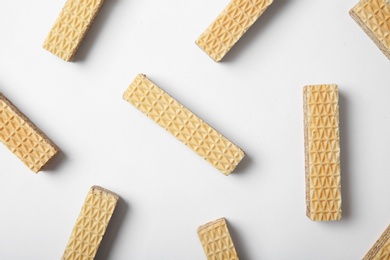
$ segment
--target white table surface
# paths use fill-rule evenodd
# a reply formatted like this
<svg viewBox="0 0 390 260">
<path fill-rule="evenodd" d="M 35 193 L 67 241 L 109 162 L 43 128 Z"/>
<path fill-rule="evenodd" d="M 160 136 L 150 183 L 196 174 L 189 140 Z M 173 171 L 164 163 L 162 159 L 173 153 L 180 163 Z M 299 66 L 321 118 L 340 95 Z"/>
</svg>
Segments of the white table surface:
<svg viewBox="0 0 390 260">
<path fill-rule="evenodd" d="M 1 144 L 0 147 L 0 259 L 60 259 L 89 188 L 96 184 L 118 193 L 121 199 L 96 259 L 206 259 L 196 232 L 198 226 L 220 217 L 227 217 L 240 259 L 361 259 L 390 223 L 390 101 L 390 62 L 348 14 L 357 0 L 276 0 L 273 4 L 220 63 L 214 62 L 193 43 L 227 4 L 228 0 L 203 0 L 191 1 L 169 0 L 107 0 L 73 62 L 68 64 L 40 47 L 66 1 L 42 1 L 1 0 L 0 8 L 0 90 L 64 151 L 45 171 L 35 175 Z M 339 85 L 341 126 L 343 219 L 337 222 L 322 223 L 310 221 L 305 215 L 305 201 L 302 88 L 305 84 L 335 83 Z M 150 79 L 243 149 L 247 155 L 235 174 L 226 177 L 132 106 L 121 99 L 122 95 L 137 73 L 147 74 Z"/>
</svg>

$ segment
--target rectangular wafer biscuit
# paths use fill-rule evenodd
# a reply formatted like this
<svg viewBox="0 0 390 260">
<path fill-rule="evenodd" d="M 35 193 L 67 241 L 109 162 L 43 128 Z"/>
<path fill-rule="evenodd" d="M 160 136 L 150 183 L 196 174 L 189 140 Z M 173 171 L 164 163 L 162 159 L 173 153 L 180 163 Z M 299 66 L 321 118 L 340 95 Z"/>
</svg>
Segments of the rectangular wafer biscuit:
<svg viewBox="0 0 390 260">
<path fill-rule="evenodd" d="M 98 186 L 91 187 L 83 205 L 66 247 L 62 260 L 90 259 L 94 259 L 106 230 L 119 199 L 118 195 L 108 190 Z"/>
<path fill-rule="evenodd" d="M 370 260 L 379 259 L 377 260 L 384 259 L 390 259 L 390 226 L 387 227 L 387 228 L 381 236 L 374 245 L 364 257 L 363 260 Z"/>
<path fill-rule="evenodd" d="M 123 98 L 148 116 L 186 145 L 210 163 L 224 174 L 229 175 L 235 168 L 244 156 L 244 152 L 239 147 L 235 145 L 206 123 L 166 93 L 143 75 L 139 74 L 124 93 Z"/>
<path fill-rule="evenodd" d="M 255 22 L 269 6 L 272 4 L 273 0 L 232 0 L 228 5 L 216 19 L 201 35 L 195 43 L 212 58 L 216 62 L 220 61 L 233 46 L 241 37 Z"/>
<path fill-rule="evenodd" d="M 62 10 L 43 44 L 43 48 L 51 52 L 66 61 L 71 61 L 80 45 L 89 28 L 92 24 L 96 16 L 104 2 L 104 0 L 67 0 Z"/>
<path fill-rule="evenodd" d="M 33 171 L 37 173 L 61 150 L 41 131 L 21 112 L 2 94 L 0 92 L 0 141 L 24 163 L 28 167 Z"/>
<path fill-rule="evenodd" d="M 339 118 L 338 93 L 338 89 L 337 85 L 314 85 L 310 86 L 305 86 L 303 91 L 304 105 L 304 122 L 305 144 L 306 198 L 306 214 L 311 220 L 318 221 L 340 220 L 342 216 L 341 203 L 340 164 Z"/>
<path fill-rule="evenodd" d="M 224 259 L 229 260 L 239 260 L 236 250 L 229 232 L 225 218 L 221 218 L 214 221 L 208 223 L 199 227 L 197 232 L 208 260 Z"/>
<path fill-rule="evenodd" d="M 358 4 L 352 8 L 349 12 L 351 16 L 358 24 L 364 31 L 374 42 L 385 55 L 390 60 L 390 2 L 387 0 L 360 0 Z"/>
</svg>

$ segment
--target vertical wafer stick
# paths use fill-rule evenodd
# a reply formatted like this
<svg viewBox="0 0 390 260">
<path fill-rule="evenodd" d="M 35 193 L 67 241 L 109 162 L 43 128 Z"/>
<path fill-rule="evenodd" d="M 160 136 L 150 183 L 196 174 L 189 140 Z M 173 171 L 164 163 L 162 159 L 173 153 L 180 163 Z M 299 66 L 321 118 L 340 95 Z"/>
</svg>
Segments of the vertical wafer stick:
<svg viewBox="0 0 390 260">
<path fill-rule="evenodd" d="M 312 220 L 319 221 L 340 220 L 342 215 L 341 204 L 340 165 L 339 123 L 338 90 L 337 85 L 317 85 L 313 86 L 305 86 L 303 91 L 304 103 L 305 154 L 306 186 L 306 214 Z"/>
<path fill-rule="evenodd" d="M 362 260 L 386 259 L 390 259 L 390 226 L 387 227 L 387 228 L 381 236 L 374 245 L 365 256 Z"/>
<path fill-rule="evenodd" d="M 358 4 L 352 8 L 349 12 L 351 16 L 358 24 L 363 30 L 374 42 L 385 55 L 390 60 L 390 2 L 387 0 L 360 0 Z"/>
<path fill-rule="evenodd" d="M 72 232 L 65 251 L 62 260 L 91 259 L 94 259 L 102 239 L 119 199 L 118 195 L 110 191 L 98 186 L 93 186 L 89 191 Z"/>
<path fill-rule="evenodd" d="M 202 244 L 203 248 L 208 260 L 226 259 L 227 260 L 237 260 L 239 259 L 231 237 L 229 232 L 225 218 L 222 218 L 203 225 L 198 228 L 198 235 Z"/>
<path fill-rule="evenodd" d="M 66 61 L 71 61 L 80 45 L 89 28 L 92 24 L 96 16 L 104 2 L 104 0 L 67 0 L 67 1 L 43 44 L 43 48 L 51 52 Z"/>
<path fill-rule="evenodd" d="M 228 5 L 210 26 L 201 35 L 195 43 L 202 49 L 216 62 L 220 61 L 225 55 L 241 37 L 255 22 L 273 1 L 274 0 L 232 0 Z"/>
<path fill-rule="evenodd" d="M 124 93 L 123 98 L 148 116 L 186 145 L 210 163 L 224 174 L 229 175 L 235 168 L 244 156 L 244 152 L 239 147 L 235 145 L 198 117 L 166 93 L 143 75 L 139 74 Z"/>
<path fill-rule="evenodd" d="M 33 171 L 37 173 L 61 150 L 41 131 L 21 112 L 2 94 L 0 92 L 0 141 L 24 163 L 28 167 Z"/>
</svg>

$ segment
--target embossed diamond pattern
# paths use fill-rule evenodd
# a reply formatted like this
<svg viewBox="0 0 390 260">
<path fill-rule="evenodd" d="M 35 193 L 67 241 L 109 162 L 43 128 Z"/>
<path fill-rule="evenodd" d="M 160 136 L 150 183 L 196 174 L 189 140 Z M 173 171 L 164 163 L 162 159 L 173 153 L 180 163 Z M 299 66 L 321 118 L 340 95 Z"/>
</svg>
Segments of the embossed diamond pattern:
<svg viewBox="0 0 390 260">
<path fill-rule="evenodd" d="M 124 94 L 123 98 L 143 112 L 152 119 L 182 142 L 189 147 L 219 170 L 226 175 L 231 173 L 244 156 L 244 152 L 238 147 L 207 124 L 149 80 L 143 75 L 139 74 L 134 80 Z"/>
<path fill-rule="evenodd" d="M 374 259 L 377 260 L 389 260 L 390 258 L 390 240 L 388 240 L 378 253 Z"/>
<path fill-rule="evenodd" d="M 62 10 L 45 41 L 43 47 L 66 61 L 71 61 L 78 48 L 87 31 L 91 25 L 100 8 L 103 4 L 105 0 L 68 0 Z"/>
<path fill-rule="evenodd" d="M 53 144 L 48 142 L 47 137 L 40 131 L 7 99 L 0 93 L 0 141 L 24 163 L 29 168 L 36 173 L 56 154 L 58 153 L 59 149 Z"/>
<path fill-rule="evenodd" d="M 233 46 L 261 15 L 274 0 L 232 0 L 212 24 L 206 29 L 196 42 L 196 44 L 208 54 L 214 61 L 220 61 Z"/>
<path fill-rule="evenodd" d="M 93 186 L 90 190 L 87 196 L 72 232 L 71 236 L 69 240 L 64 254 L 62 258 L 64 260 L 94 259 L 102 239 L 118 201 L 119 197 L 115 194 L 107 190 L 97 186 Z"/>
<path fill-rule="evenodd" d="M 208 260 L 239 260 L 234 245 L 229 232 L 225 218 L 221 218 L 198 228 L 198 235 L 201 241 L 203 248 Z"/>
<path fill-rule="evenodd" d="M 390 60 L 390 3 L 386 0 L 361 0 L 350 12 L 351 15 L 383 52 Z"/>
<path fill-rule="evenodd" d="M 318 85 L 316 86 L 305 86 L 304 91 L 305 121 L 306 178 L 307 206 L 307 214 L 310 219 L 315 220 L 337 220 L 341 219 L 341 197 L 340 174 L 340 156 L 339 131 L 338 89 L 336 85 Z"/>
</svg>

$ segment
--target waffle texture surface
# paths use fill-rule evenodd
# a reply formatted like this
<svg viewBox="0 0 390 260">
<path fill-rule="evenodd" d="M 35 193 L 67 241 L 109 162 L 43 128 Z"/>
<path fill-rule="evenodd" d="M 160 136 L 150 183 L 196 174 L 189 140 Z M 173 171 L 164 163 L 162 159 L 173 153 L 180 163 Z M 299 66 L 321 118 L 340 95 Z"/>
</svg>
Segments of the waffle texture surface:
<svg viewBox="0 0 390 260">
<path fill-rule="evenodd" d="M 71 61 L 89 28 L 92 24 L 97 14 L 104 2 L 104 0 L 68 0 L 62 10 L 43 44 L 43 48 L 51 52 L 66 61 Z"/>
<path fill-rule="evenodd" d="M 2 94 L 0 92 L 0 141 L 13 153 L 28 167 L 35 173 L 39 172 L 46 164 L 51 159 L 59 152 L 59 148 L 45 135 L 23 114 Z"/>
<path fill-rule="evenodd" d="M 361 0 L 357 5 L 350 10 L 350 15 L 374 42 L 386 56 L 390 60 L 390 2 L 387 0 Z"/>
<path fill-rule="evenodd" d="M 81 260 L 94 259 L 104 234 L 112 216 L 119 199 L 118 195 L 110 191 L 98 186 L 93 186 L 89 191 L 72 232 L 65 251 L 62 260 Z"/>
<path fill-rule="evenodd" d="M 255 22 L 273 1 L 274 0 L 232 0 L 228 5 L 216 19 L 201 35 L 195 43 L 203 50 L 215 61 L 220 61 L 243 35 Z"/>
<path fill-rule="evenodd" d="M 210 222 L 198 228 L 198 235 L 202 244 L 203 248 L 208 260 L 237 260 L 239 259 L 227 226 L 226 220 L 223 218 Z"/>
<path fill-rule="evenodd" d="M 239 147 L 235 145 L 206 123 L 166 93 L 143 75 L 139 73 L 124 94 L 123 98 L 148 116 L 186 145 L 210 163 L 216 168 L 226 175 L 230 174 L 235 168 L 244 156 L 244 152 Z"/>
<path fill-rule="evenodd" d="M 341 201 L 340 166 L 339 118 L 338 93 L 338 89 L 337 85 L 316 85 L 312 86 L 305 86 L 303 91 L 304 101 L 304 117 L 305 139 L 305 155 L 307 215 L 311 220 L 320 221 L 338 220 L 342 218 Z"/>
</svg>

